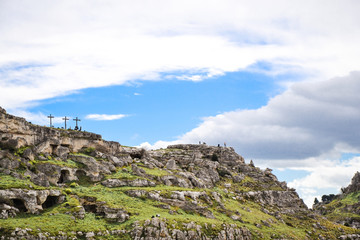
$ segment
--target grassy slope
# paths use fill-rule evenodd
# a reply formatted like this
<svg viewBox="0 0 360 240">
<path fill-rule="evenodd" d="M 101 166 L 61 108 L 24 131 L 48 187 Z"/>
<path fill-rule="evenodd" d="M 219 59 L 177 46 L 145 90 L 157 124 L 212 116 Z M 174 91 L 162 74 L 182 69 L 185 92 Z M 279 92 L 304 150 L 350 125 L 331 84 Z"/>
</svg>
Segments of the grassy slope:
<svg viewBox="0 0 360 240">
<path fill-rule="evenodd" d="M 346 209 L 346 207 L 359 203 L 360 192 L 354 192 L 356 193 L 351 193 L 346 195 L 340 196 L 329 203 L 324 205 L 325 211 L 325 216 L 329 219 L 333 221 L 341 221 L 347 218 L 355 218 L 360 220 L 360 216 Z"/>
<path fill-rule="evenodd" d="M 39 215 L 22 214 L 5 220 L 0 219 L 1 232 L 6 233 L 18 227 L 23 228 L 32 228 L 35 234 L 40 231 L 50 233 L 54 235 L 61 231 L 69 233 L 73 231 L 93 232 L 118 229 L 131 229 L 131 225 L 136 221 L 142 222 L 157 214 L 168 221 L 168 226 L 173 225 L 178 228 L 183 228 L 182 223 L 194 222 L 204 228 L 213 224 L 216 228 L 206 231 L 210 234 L 219 231 L 223 223 L 230 224 L 235 224 L 240 227 L 244 226 L 251 230 L 255 239 L 260 238 L 268 239 L 273 238 L 305 239 L 306 233 L 311 232 L 311 236 L 316 238 L 320 234 L 334 240 L 339 233 L 339 226 L 328 221 L 312 219 L 306 216 L 283 216 L 284 222 L 278 220 L 262 211 L 263 206 L 255 202 L 243 200 L 236 200 L 234 194 L 223 189 L 224 183 L 231 180 L 222 180 L 214 189 L 187 189 L 179 187 L 160 185 L 153 187 L 130 187 L 108 188 L 98 183 L 92 184 L 83 182 L 78 185 L 69 183 L 63 188 L 53 186 L 52 188 L 62 190 L 66 197 L 65 202 L 46 210 Z M 226 212 L 214 203 L 207 208 L 213 212 L 215 219 L 206 218 L 194 213 L 186 212 L 176 207 L 170 208 L 178 213 L 174 215 L 170 214 L 168 209 L 164 209 L 157 207 L 160 203 L 149 199 L 135 198 L 128 196 L 124 192 L 133 189 L 142 189 L 148 191 L 160 191 L 161 195 L 168 196 L 174 191 L 206 191 L 210 197 L 212 192 L 218 192 L 222 196 Z M 79 203 L 76 197 L 90 196 L 96 197 L 98 201 L 105 201 L 108 207 L 121 208 L 130 213 L 130 219 L 123 223 L 111 223 L 91 213 L 87 213 L 84 219 L 73 219 L 71 212 L 76 211 Z M 6 175 L 0 175 L 0 189 L 16 188 L 37 189 L 44 189 L 43 187 L 37 186 L 26 179 L 22 180 Z M 135 179 L 140 177 L 131 174 L 131 168 L 127 166 L 127 173 L 120 168 L 113 174 L 106 176 L 106 178 Z M 147 173 L 156 176 L 163 176 L 169 174 L 165 169 L 150 169 L 143 167 Z M 232 188 L 248 192 L 250 189 L 241 185 L 252 180 L 249 176 L 241 183 L 232 183 Z M 237 210 L 244 222 L 234 221 L 229 217 Z M 327 230 L 313 229 L 312 224 L 319 221 Z M 265 227 L 261 221 L 271 222 L 271 227 Z M 357 232 L 355 230 L 342 226 L 349 233 Z M 66 162 L 68 167 L 77 165 L 72 162 Z M 207 206 L 205 202 L 200 202 L 202 206 Z M 258 223 L 262 225 L 261 229 L 257 227 Z M 49 159 L 49 164 L 56 160 Z"/>
</svg>

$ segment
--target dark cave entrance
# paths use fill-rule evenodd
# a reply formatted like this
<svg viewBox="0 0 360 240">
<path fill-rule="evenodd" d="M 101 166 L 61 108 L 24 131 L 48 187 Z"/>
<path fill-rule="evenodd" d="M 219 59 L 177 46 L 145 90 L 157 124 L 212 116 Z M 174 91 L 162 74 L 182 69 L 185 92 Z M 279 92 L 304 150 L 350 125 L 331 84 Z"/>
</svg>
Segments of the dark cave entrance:
<svg viewBox="0 0 360 240">
<path fill-rule="evenodd" d="M 130 153 L 130 157 L 133 159 L 137 158 L 138 159 L 142 159 L 144 156 L 146 151 L 143 149 L 142 149 L 138 152 L 134 152 Z"/>
<path fill-rule="evenodd" d="M 20 212 L 26 212 L 28 211 L 25 205 L 23 200 L 21 199 L 12 199 L 13 205 L 15 207 L 18 209 L 19 209 Z"/>
<path fill-rule="evenodd" d="M 59 184 L 64 183 L 69 181 L 69 177 L 70 173 L 69 170 L 61 170 L 60 176 L 58 181 L 57 183 Z"/>
<path fill-rule="evenodd" d="M 42 205 L 43 209 L 49 208 L 54 206 L 55 205 L 59 203 L 59 196 L 48 196 L 46 200 Z"/>
<path fill-rule="evenodd" d="M 50 144 L 52 152 L 53 155 L 55 153 L 58 146 L 56 145 Z"/>
<path fill-rule="evenodd" d="M 97 208 L 96 204 L 87 204 L 82 206 L 84 207 L 84 208 L 86 212 L 96 213 L 97 212 Z"/>
<path fill-rule="evenodd" d="M 78 178 L 83 177 L 87 176 L 86 175 L 86 172 L 83 170 L 77 170 L 75 174 Z"/>
</svg>

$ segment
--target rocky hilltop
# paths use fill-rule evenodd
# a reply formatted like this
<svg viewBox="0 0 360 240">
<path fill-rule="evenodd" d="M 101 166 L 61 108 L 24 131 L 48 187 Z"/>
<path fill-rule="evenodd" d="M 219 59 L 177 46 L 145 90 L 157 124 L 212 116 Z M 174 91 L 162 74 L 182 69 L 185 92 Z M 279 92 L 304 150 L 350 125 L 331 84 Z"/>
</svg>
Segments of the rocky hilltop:
<svg viewBox="0 0 360 240">
<path fill-rule="evenodd" d="M 322 215 L 333 221 L 343 225 L 352 227 L 353 228 L 360 229 L 360 173 L 356 172 L 352 179 L 350 184 L 345 188 L 341 189 L 341 194 L 337 194 L 323 195 L 320 203 L 316 198 L 313 208 L 317 213 Z"/>
<path fill-rule="evenodd" d="M 301 239 L 356 239 L 358 230 L 330 221 L 307 208 L 294 189 L 288 188 L 285 182 L 279 182 L 270 169 L 262 170 L 254 166 L 253 162 L 248 163 L 230 147 L 209 146 L 204 144 L 185 144 L 169 146 L 165 149 L 149 151 L 103 140 L 99 134 L 37 126 L 28 122 L 24 119 L 7 114 L 5 110 L 0 107 L 0 239 L 173 239 Z"/>
</svg>

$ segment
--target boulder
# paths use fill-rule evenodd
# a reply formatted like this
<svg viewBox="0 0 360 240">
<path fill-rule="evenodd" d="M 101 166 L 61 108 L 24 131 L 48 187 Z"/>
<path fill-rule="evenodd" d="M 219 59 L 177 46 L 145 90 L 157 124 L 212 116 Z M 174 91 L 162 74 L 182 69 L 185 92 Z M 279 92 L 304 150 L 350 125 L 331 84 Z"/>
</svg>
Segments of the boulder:
<svg viewBox="0 0 360 240">
<path fill-rule="evenodd" d="M 16 160 L 12 160 L 8 158 L 2 158 L 4 159 L 0 159 L 0 167 L 6 169 L 15 169 L 19 167 L 20 165 L 20 161 Z"/>
<path fill-rule="evenodd" d="M 122 179 L 108 179 L 104 181 L 101 184 L 107 187 L 122 187 L 126 186 L 137 187 L 152 187 L 157 185 L 154 182 L 144 179 L 126 180 L 128 179 L 120 180 Z"/>
<path fill-rule="evenodd" d="M 160 177 L 160 181 L 164 183 L 165 185 L 172 186 L 177 186 L 185 188 L 192 188 L 192 184 L 191 183 L 188 179 L 183 179 L 185 178 L 178 177 L 174 175 L 168 175 Z"/>
<path fill-rule="evenodd" d="M 178 168 L 176 164 L 176 161 L 174 159 L 170 159 L 166 164 L 166 165 L 165 167 L 169 170 L 176 170 Z"/>
<path fill-rule="evenodd" d="M 58 146 L 54 152 L 55 155 L 59 157 L 59 158 L 64 160 L 67 159 L 68 155 L 70 151 L 68 147 L 60 146 Z"/>
<path fill-rule="evenodd" d="M 22 156 L 27 159 L 31 161 L 33 161 L 35 158 L 35 156 L 31 148 L 26 148 L 24 151 Z"/>
</svg>

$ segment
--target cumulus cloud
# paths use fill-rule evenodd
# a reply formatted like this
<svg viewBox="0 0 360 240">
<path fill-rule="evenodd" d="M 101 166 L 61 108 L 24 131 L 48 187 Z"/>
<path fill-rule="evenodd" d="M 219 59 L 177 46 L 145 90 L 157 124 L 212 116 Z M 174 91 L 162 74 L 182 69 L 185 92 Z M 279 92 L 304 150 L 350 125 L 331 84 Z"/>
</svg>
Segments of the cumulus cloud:
<svg viewBox="0 0 360 240">
<path fill-rule="evenodd" d="M 106 120 L 104 121 L 116 120 L 121 119 L 128 116 L 129 115 L 121 114 L 110 115 L 106 114 L 90 114 L 84 117 L 87 119 L 99 121 L 103 121 Z"/>
<path fill-rule="evenodd" d="M 195 143 L 203 141 L 213 145 L 224 142 L 231 146 L 248 160 L 253 159 L 255 163 L 261 167 L 268 167 L 280 169 L 291 169 L 308 171 L 309 175 L 301 179 L 297 179 L 288 184 L 292 187 L 296 188 L 307 204 L 311 206 L 315 197 L 319 197 L 330 189 L 333 193 L 337 193 L 341 187 L 346 186 L 353 175 L 360 168 L 360 158 L 356 158 L 346 161 L 339 161 L 342 153 L 360 153 L 360 140 L 356 133 L 360 132 L 360 110 L 358 106 L 360 99 L 360 72 L 353 72 L 347 76 L 333 78 L 328 80 L 307 82 L 300 82 L 292 84 L 289 89 L 269 100 L 266 106 L 253 110 L 238 110 L 224 113 L 214 116 L 204 118 L 200 125 L 172 142 L 157 141 L 154 145 L 145 144 L 147 148 L 157 148 L 164 147 L 168 144 L 181 143 Z"/>
<path fill-rule="evenodd" d="M 28 106 L 42 100 L 71 93 L 86 88 L 121 84 L 135 80 L 157 80 L 168 79 L 175 70 L 184 72 L 183 76 L 173 77 L 177 79 L 199 81 L 229 72 L 250 68 L 254 71 L 260 71 L 264 69 L 254 69 L 255 63 L 261 61 L 271 62 L 275 67 L 265 73 L 274 74 L 290 71 L 299 71 L 315 76 L 326 76 L 343 75 L 358 68 L 360 32 L 357 23 L 360 17 L 357 10 L 360 3 L 356 1 L 292 1 L 278 0 L 274 2 L 222 0 L 209 2 L 205 0 L 195 1 L 170 1 L 158 0 L 149 2 L 125 1 L 72 1 L 68 0 L 51 3 L 45 0 L 34 1 L 1 1 L 0 18 L 0 104 L 7 109 Z"/>
<path fill-rule="evenodd" d="M 354 72 L 347 76 L 335 78 L 328 80 L 312 82 L 301 82 L 295 83 L 283 93 L 272 98 L 265 107 L 253 110 L 238 110 L 224 113 L 214 116 L 204 118 L 202 124 L 180 137 L 179 141 L 196 143 L 200 140 L 215 145 L 219 143 L 226 142 L 231 145 L 247 158 L 274 160 L 304 159 L 330 152 L 337 147 L 344 146 L 337 150 L 351 149 L 359 152 L 360 140 L 355 133 L 360 131 L 359 120 L 360 122 L 360 110 L 358 106 L 360 99 L 360 72 Z"/>
<path fill-rule="evenodd" d="M 341 152 L 360 152 L 360 140 L 355 133 L 360 131 L 360 110 L 358 106 L 360 99 L 360 72 L 353 72 L 349 75 L 322 81 L 294 83 L 289 89 L 269 100 L 268 104 L 258 109 L 250 110 L 238 110 L 227 112 L 214 116 L 204 118 L 202 123 L 197 127 L 181 136 L 176 142 L 195 143 L 202 141 L 215 145 L 226 141 L 247 158 L 252 158 L 258 162 L 267 161 L 267 163 L 276 167 L 281 167 L 275 163 L 280 162 L 285 167 L 293 167 L 293 164 L 304 164 L 301 160 L 318 156 L 332 156 L 339 157 Z M 167 143 L 163 141 L 158 141 L 153 147 L 163 147 Z"/>
<path fill-rule="evenodd" d="M 355 157 L 348 160 L 342 161 L 325 160 L 317 159 L 308 159 L 309 166 L 300 168 L 305 169 L 310 172 L 308 175 L 303 178 L 293 180 L 293 181 L 288 184 L 291 187 L 295 188 L 301 195 L 308 206 L 311 207 L 314 201 L 315 197 L 321 199 L 322 194 L 328 194 L 329 191 L 335 194 L 340 193 L 340 189 L 347 186 L 355 173 L 359 170 L 360 166 L 360 157 Z M 314 166 L 310 167 L 314 162 L 318 162 Z"/>
<path fill-rule="evenodd" d="M 268 104 L 258 109 L 250 110 L 238 110 L 224 113 L 214 116 L 204 118 L 202 124 L 180 137 L 177 141 L 195 143 L 202 141 L 216 145 L 223 142 L 230 144 L 247 158 L 252 158 L 258 160 L 283 160 L 282 164 L 288 161 L 288 167 L 292 166 L 291 160 L 299 160 L 322 155 L 328 153 L 352 151 L 360 152 L 360 140 L 355 133 L 360 131 L 359 120 L 360 122 L 360 110 L 358 106 L 360 99 L 360 72 L 354 72 L 347 76 L 334 78 L 328 80 L 312 82 L 301 82 L 295 83 L 286 91 L 269 100 Z M 159 142 L 154 146 L 163 146 L 165 142 Z"/>
<path fill-rule="evenodd" d="M 255 71 L 267 74 L 297 73 L 307 77 L 306 81 L 293 84 L 285 83 L 287 90 L 269 101 L 267 105 L 259 109 L 247 110 L 236 110 L 205 118 L 200 125 L 173 142 L 193 142 L 204 141 L 214 144 L 225 141 L 246 157 L 275 166 L 282 162 L 282 167 L 295 167 L 303 164 L 305 159 L 351 149 L 358 152 L 360 145 L 355 133 L 359 132 L 359 72 L 354 72 L 346 77 L 341 77 L 359 69 L 360 55 L 359 0 L 334 1 L 322 0 L 317 1 L 307 0 L 298 1 L 278 0 L 274 1 L 258 0 L 247 1 L 229 0 L 173 1 L 169 0 L 131 1 L 68 0 L 53 2 L 44 0 L 32 1 L 20 1 L 2 0 L 0 6 L 0 105 L 10 111 L 19 111 L 35 104 L 39 101 L 76 92 L 84 88 L 118 85 L 137 80 L 162 80 L 171 78 L 190 81 L 201 81 L 230 72 L 242 70 Z M 30 115 L 25 111 L 19 114 L 30 119 L 47 119 L 40 114 Z M 271 63 L 271 69 L 263 69 L 259 62 Z M 168 143 L 160 141 L 152 147 L 163 147 Z M 100 119 L 107 119 L 106 115 L 94 117 Z M 180 77 L 173 72 L 181 72 Z"/>
</svg>

